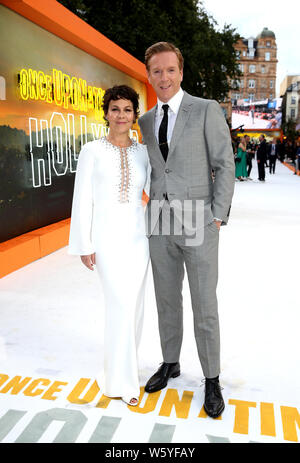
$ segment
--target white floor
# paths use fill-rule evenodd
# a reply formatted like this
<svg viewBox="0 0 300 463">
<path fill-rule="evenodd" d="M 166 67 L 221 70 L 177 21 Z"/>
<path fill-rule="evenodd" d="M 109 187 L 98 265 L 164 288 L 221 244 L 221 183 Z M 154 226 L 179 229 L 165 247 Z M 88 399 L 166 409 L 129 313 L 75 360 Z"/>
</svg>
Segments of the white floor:
<svg viewBox="0 0 300 463">
<path fill-rule="evenodd" d="M 244 129 L 261 129 L 268 128 L 270 121 L 264 119 L 260 119 L 256 117 L 255 117 L 253 122 L 252 120 L 252 116 L 250 115 L 245 115 L 233 112 L 232 117 L 232 127 L 235 128 L 239 127 L 240 125 L 244 124 Z"/>
<path fill-rule="evenodd" d="M 27 398 L 21 393 L 0 393 L 0 419 L 10 409 L 27 411 L 25 416 L 4 436 L 3 442 L 14 442 L 36 413 L 54 407 L 81 410 L 89 420 L 76 441 L 86 442 L 102 415 L 123 418 L 111 442 L 147 442 L 155 423 L 175 426 L 171 442 L 207 442 L 213 439 L 228 439 L 232 442 L 286 442 L 300 440 L 300 427 L 292 423 L 290 427 L 296 431 L 289 434 L 283 420 L 281 406 L 300 411 L 299 327 L 300 323 L 299 281 L 300 273 L 300 178 L 278 162 L 275 176 L 266 174 L 266 183 L 258 182 L 255 161 L 251 175 L 254 180 L 236 184 L 229 224 L 220 231 L 219 280 L 218 291 L 222 349 L 222 369 L 221 380 L 226 407 L 222 420 L 197 418 L 203 403 L 202 373 L 197 355 L 193 332 L 190 298 L 186 279 L 184 287 L 185 310 L 184 315 L 185 330 L 181 358 L 182 376 L 170 381 L 168 387 L 177 390 L 180 398 L 184 391 L 193 391 L 194 397 L 188 418 L 177 417 L 174 406 L 169 417 L 160 415 L 160 407 L 167 391 L 163 391 L 156 408 L 148 414 L 134 413 L 120 401 L 114 401 L 106 409 L 94 408 L 92 403 L 84 406 L 69 404 L 66 397 L 81 378 L 93 378 L 102 369 L 103 329 L 103 302 L 97 274 L 86 269 L 75 256 L 68 256 L 64 248 L 3 278 L 0 283 L 1 320 L 0 327 L 0 372 L 12 378 L 17 375 L 24 377 L 41 378 L 68 382 L 68 386 L 59 393 L 56 401 L 41 400 L 40 396 Z M 140 378 L 142 387 L 162 360 L 158 335 L 156 309 L 151 272 L 149 272 L 142 343 L 140 349 Z M 273 404 L 276 435 L 268 436 L 261 432 L 260 403 Z M 229 400 L 256 403 L 247 409 L 250 416 L 241 414 Z M 40 442 L 53 441 L 57 432 L 54 428 L 40 438 Z M 238 419 L 247 424 L 246 431 L 240 432 Z"/>
</svg>

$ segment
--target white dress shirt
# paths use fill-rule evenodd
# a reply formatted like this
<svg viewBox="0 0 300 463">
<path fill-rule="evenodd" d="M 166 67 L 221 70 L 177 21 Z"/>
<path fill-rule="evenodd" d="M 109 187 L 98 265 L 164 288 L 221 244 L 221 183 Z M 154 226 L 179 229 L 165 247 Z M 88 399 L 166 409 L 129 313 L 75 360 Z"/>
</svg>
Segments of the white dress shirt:
<svg viewBox="0 0 300 463">
<path fill-rule="evenodd" d="M 155 135 L 158 142 L 158 134 L 160 125 L 164 114 L 164 109 L 163 111 L 162 107 L 165 103 L 169 105 L 168 114 L 168 125 L 167 136 L 168 146 L 170 143 L 177 116 L 179 109 L 184 93 L 181 87 L 178 92 L 166 103 L 163 102 L 157 99 L 157 107 L 155 119 Z"/>
</svg>

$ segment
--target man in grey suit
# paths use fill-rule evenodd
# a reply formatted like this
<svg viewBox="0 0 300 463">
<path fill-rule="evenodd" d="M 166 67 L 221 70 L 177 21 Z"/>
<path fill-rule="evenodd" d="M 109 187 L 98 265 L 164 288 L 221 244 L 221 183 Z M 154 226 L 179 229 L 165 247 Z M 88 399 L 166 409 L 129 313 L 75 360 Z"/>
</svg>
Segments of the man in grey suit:
<svg viewBox="0 0 300 463">
<path fill-rule="evenodd" d="M 160 42 L 148 48 L 145 57 L 148 78 L 157 95 L 157 105 L 139 119 L 143 142 L 147 145 L 152 171 L 151 176 L 150 199 L 148 205 L 148 230 L 150 253 L 154 280 L 163 363 L 146 384 L 145 390 L 151 393 L 166 387 L 169 378 L 181 375 L 179 360 L 182 341 L 183 328 L 182 286 L 185 266 L 190 288 L 194 321 L 194 330 L 198 354 L 205 378 L 205 393 L 204 408 L 207 414 L 214 418 L 220 416 L 225 407 L 219 382 L 220 366 L 220 341 L 218 311 L 216 292 L 218 273 L 218 246 L 220 225 L 227 224 L 234 189 L 235 171 L 230 133 L 221 108 L 216 101 L 193 97 L 181 89 L 183 74 L 183 57 L 175 46 L 166 42 Z M 186 240 L 191 231 L 185 221 L 174 233 L 174 224 L 179 221 L 178 204 L 184 209 L 187 200 L 192 201 L 194 218 L 198 203 L 202 205 L 202 224 L 196 224 L 201 240 Z M 173 230 L 165 232 L 166 221 L 172 222 Z"/>
</svg>

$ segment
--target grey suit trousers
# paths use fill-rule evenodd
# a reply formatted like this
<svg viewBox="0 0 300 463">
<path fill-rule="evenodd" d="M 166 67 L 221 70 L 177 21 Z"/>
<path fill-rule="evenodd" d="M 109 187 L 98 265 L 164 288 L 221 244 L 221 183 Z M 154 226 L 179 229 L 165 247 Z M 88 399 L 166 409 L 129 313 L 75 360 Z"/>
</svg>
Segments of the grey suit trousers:
<svg viewBox="0 0 300 463">
<path fill-rule="evenodd" d="M 186 269 L 191 296 L 196 344 L 199 357 L 204 376 L 212 379 L 220 374 L 220 339 L 217 298 L 216 291 L 218 276 L 218 255 L 219 231 L 215 223 L 212 222 L 204 226 L 204 237 L 202 245 L 192 246 L 186 245 L 186 235 L 165 235 L 159 234 L 158 230 L 149 237 L 149 244 L 158 313 L 159 328 L 162 352 L 164 362 L 171 363 L 179 361 L 183 334 L 183 308 L 182 289 L 184 274 Z M 163 207 L 168 208 L 167 201 Z"/>
</svg>

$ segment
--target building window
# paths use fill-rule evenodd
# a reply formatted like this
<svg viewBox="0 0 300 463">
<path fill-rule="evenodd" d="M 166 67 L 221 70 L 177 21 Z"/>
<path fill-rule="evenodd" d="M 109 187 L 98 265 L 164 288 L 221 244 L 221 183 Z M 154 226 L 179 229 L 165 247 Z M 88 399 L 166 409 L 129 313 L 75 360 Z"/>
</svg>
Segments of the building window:
<svg viewBox="0 0 300 463">
<path fill-rule="evenodd" d="M 249 72 L 251 73 L 255 73 L 256 71 L 256 66 L 254 65 L 249 65 Z"/>
<path fill-rule="evenodd" d="M 238 64 L 238 67 L 241 72 L 244 72 L 244 64 Z"/>
<path fill-rule="evenodd" d="M 292 105 L 296 104 L 296 98 L 297 97 L 293 96 L 291 98 L 291 103 Z"/>
<path fill-rule="evenodd" d="M 251 79 L 249 81 L 249 88 L 255 88 L 255 80 Z"/>
<path fill-rule="evenodd" d="M 270 61 L 270 52 L 266 52 L 265 55 L 265 61 Z"/>
<path fill-rule="evenodd" d="M 239 59 L 240 59 L 240 55 L 241 53 L 238 49 L 236 52 L 236 58 Z"/>
<path fill-rule="evenodd" d="M 246 54 L 246 50 L 243 51 L 243 55 L 245 58 Z"/>
<path fill-rule="evenodd" d="M 271 42 L 269 41 L 267 41 L 266 44 L 267 47 L 271 47 Z"/>
<path fill-rule="evenodd" d="M 265 73 L 266 69 L 264 65 L 262 65 L 261 68 L 261 72 L 264 73 Z"/>
<path fill-rule="evenodd" d="M 252 93 L 249 93 L 249 96 L 248 94 L 250 101 L 253 101 L 255 96 L 256 95 Z"/>
<path fill-rule="evenodd" d="M 244 81 L 234 80 L 232 80 L 232 85 L 233 89 L 238 90 L 236 89 L 243 88 L 244 88 Z"/>
<path fill-rule="evenodd" d="M 291 109 L 291 118 L 295 118 L 295 109 L 293 109 L 295 108 Z"/>
<path fill-rule="evenodd" d="M 273 80 L 270 80 L 270 88 L 273 88 Z"/>
</svg>

